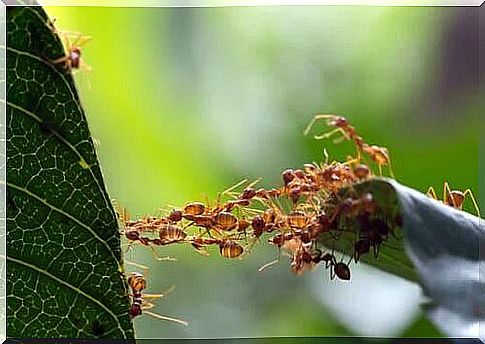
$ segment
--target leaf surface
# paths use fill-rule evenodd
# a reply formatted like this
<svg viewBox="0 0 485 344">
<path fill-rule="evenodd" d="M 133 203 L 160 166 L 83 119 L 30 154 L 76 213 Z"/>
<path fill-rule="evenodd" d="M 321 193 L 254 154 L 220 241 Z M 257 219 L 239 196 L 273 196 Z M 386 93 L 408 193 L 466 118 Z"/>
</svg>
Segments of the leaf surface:
<svg viewBox="0 0 485 344">
<path fill-rule="evenodd" d="M 63 65 L 51 63 L 65 54 L 61 40 L 41 7 L 13 7 L 7 11 L 7 114 L 7 177 L 5 182 L 7 190 L 7 336 L 12 337 L 88 338 L 92 337 L 133 338 L 133 329 L 129 314 L 129 300 L 126 282 L 123 276 L 118 223 L 105 187 L 86 120 L 70 70 Z"/>
<path fill-rule="evenodd" d="M 485 326 L 485 284 L 480 279 L 480 270 L 485 268 L 483 258 L 480 258 L 480 244 L 484 250 L 485 228 L 483 220 L 468 213 L 457 210 L 393 180 L 380 178 L 364 182 L 342 192 L 343 197 L 349 193 L 360 195 L 370 191 L 384 214 L 391 218 L 399 217 L 400 226 L 394 226 L 392 233 L 381 246 L 377 258 L 371 253 L 362 256 L 361 260 L 382 270 L 419 283 L 430 300 L 426 306 L 429 316 L 446 335 L 456 337 L 460 336 L 479 337 L 479 326 Z M 334 245 L 336 249 L 352 256 L 356 235 L 361 229 L 357 222 L 349 222 L 354 235 L 346 235 Z"/>
</svg>

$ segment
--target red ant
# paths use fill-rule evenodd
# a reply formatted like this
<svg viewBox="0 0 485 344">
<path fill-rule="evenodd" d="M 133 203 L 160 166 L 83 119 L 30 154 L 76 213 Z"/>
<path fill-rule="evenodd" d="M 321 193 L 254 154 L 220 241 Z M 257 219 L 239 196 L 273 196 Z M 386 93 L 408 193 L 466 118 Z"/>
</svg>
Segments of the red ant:
<svg viewBox="0 0 485 344">
<path fill-rule="evenodd" d="M 318 140 L 331 137 L 334 133 L 341 132 L 343 138 L 354 142 L 357 147 L 358 155 L 357 161 L 360 161 L 360 152 L 366 153 L 378 165 L 380 174 L 382 174 L 382 166 L 388 166 L 392 178 L 394 174 L 392 170 L 390 157 L 387 148 L 374 145 L 370 145 L 365 142 L 362 137 L 358 135 L 354 127 L 350 124 L 346 118 L 333 114 L 316 114 L 305 130 L 303 135 L 307 135 L 310 131 L 312 127 L 318 120 L 324 119 L 328 120 L 326 125 L 337 128 L 329 132 L 319 135 L 314 135 L 314 138 Z"/>
<path fill-rule="evenodd" d="M 164 293 L 156 294 L 143 294 L 142 292 L 146 287 L 146 280 L 143 274 L 137 272 L 133 272 L 128 276 L 127 280 L 132 292 L 131 296 L 132 298 L 132 303 L 130 309 L 130 316 L 133 318 L 140 315 L 144 313 L 161 320 L 173 322 L 181 324 L 187 327 L 188 323 L 186 321 L 179 319 L 154 313 L 146 310 L 153 308 L 155 304 L 146 301 L 147 298 L 162 298 L 167 294 L 175 288 L 173 287 Z M 134 263 L 129 263 L 141 267 L 148 271 L 148 268 Z"/>
<path fill-rule="evenodd" d="M 479 208 L 471 189 L 466 189 L 465 191 L 455 190 L 451 190 L 448 182 L 445 182 L 443 186 L 443 197 L 442 202 L 447 205 L 453 207 L 457 209 L 462 210 L 464 202 L 468 194 L 473 203 L 476 212 L 478 217 L 481 217 Z M 426 194 L 433 199 L 438 200 L 436 193 L 433 187 L 429 187 Z"/>
</svg>

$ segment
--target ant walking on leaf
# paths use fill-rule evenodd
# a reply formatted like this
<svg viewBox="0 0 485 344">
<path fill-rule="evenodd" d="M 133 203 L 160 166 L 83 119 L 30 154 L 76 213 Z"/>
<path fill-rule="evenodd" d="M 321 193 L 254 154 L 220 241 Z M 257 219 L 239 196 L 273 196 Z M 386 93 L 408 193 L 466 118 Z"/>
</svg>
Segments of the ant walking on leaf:
<svg viewBox="0 0 485 344">
<path fill-rule="evenodd" d="M 66 55 L 51 61 L 52 64 L 58 65 L 62 64 L 65 68 L 80 69 L 91 73 L 91 67 L 84 62 L 81 56 L 82 48 L 85 44 L 92 40 L 92 36 L 84 36 L 79 33 L 74 33 L 54 28 L 53 31 L 59 35 L 64 46 Z"/>
<path fill-rule="evenodd" d="M 444 182 L 443 189 L 443 197 L 440 201 L 433 187 L 429 187 L 426 193 L 429 197 L 442 202 L 447 205 L 459 210 L 462 210 L 467 195 L 469 196 L 472 202 L 478 217 L 481 217 L 479 208 L 471 189 L 467 189 L 463 191 L 457 190 L 451 190 L 448 182 Z"/>
<path fill-rule="evenodd" d="M 85 63 L 81 56 L 83 46 L 87 43 L 92 40 L 92 36 L 85 36 L 79 33 L 71 32 L 59 29 L 55 27 L 55 19 L 47 24 L 53 33 L 58 34 L 64 47 L 65 55 L 56 59 L 49 61 L 55 65 L 62 65 L 65 69 L 81 70 L 89 75 L 92 71 L 92 69 L 89 65 Z M 91 88 L 90 82 L 89 87 Z"/>
<path fill-rule="evenodd" d="M 132 318 L 140 315 L 143 313 L 147 314 L 157 319 L 167 321 L 174 322 L 186 326 L 189 324 L 185 321 L 180 319 L 151 312 L 147 310 L 155 307 L 155 304 L 147 301 L 146 299 L 151 299 L 162 298 L 175 288 L 173 285 L 169 290 L 159 294 L 145 294 L 141 292 L 146 288 L 146 277 L 148 273 L 148 268 L 144 266 L 134 263 L 128 263 L 128 264 L 137 266 L 143 268 L 145 271 L 145 275 L 137 272 L 132 272 L 127 278 L 131 291 L 132 303 L 130 309 L 130 314 Z"/>
</svg>

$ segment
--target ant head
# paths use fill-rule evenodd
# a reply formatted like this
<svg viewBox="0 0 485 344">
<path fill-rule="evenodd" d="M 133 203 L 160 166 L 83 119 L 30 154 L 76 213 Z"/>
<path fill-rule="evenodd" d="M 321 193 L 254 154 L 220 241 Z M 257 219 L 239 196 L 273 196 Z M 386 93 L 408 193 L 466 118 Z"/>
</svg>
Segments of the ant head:
<svg viewBox="0 0 485 344">
<path fill-rule="evenodd" d="M 170 220 L 168 221 L 177 222 L 181 220 L 183 215 L 182 211 L 174 209 L 173 209 L 168 218 Z"/>
<path fill-rule="evenodd" d="M 249 188 L 251 187 L 247 188 L 246 188 L 241 195 L 241 199 L 251 199 L 256 196 L 256 190 L 253 188 Z"/>
<path fill-rule="evenodd" d="M 335 116 L 330 120 L 330 124 L 334 126 L 341 127 L 347 126 L 348 124 L 348 123 L 347 119 L 341 116 Z"/>
<path fill-rule="evenodd" d="M 301 231 L 301 241 L 305 244 L 313 243 L 312 242 L 312 236 L 309 230 L 305 229 Z"/>
<path fill-rule="evenodd" d="M 312 164 L 304 164 L 304 171 L 309 174 L 311 174 L 315 172 L 316 171 L 316 167 Z"/>
<path fill-rule="evenodd" d="M 268 239 L 268 242 L 275 246 L 280 247 L 283 245 L 284 241 L 284 236 L 282 234 L 278 234 L 273 237 Z"/>
<path fill-rule="evenodd" d="M 129 231 L 125 231 L 125 235 L 128 240 L 136 241 L 140 239 L 140 235 L 138 231 L 136 230 L 127 230 Z"/>
<path fill-rule="evenodd" d="M 299 169 L 298 169 L 294 171 L 294 175 L 300 179 L 305 179 L 305 174 L 303 170 Z"/>
<path fill-rule="evenodd" d="M 253 232 L 256 237 L 259 237 L 263 233 L 265 225 L 265 221 L 259 214 L 252 219 L 252 223 L 251 224 L 253 228 Z"/>
<path fill-rule="evenodd" d="M 287 186 L 295 177 L 294 171 L 292 169 L 288 169 L 282 172 L 282 178 L 284 182 L 285 186 Z"/>
</svg>

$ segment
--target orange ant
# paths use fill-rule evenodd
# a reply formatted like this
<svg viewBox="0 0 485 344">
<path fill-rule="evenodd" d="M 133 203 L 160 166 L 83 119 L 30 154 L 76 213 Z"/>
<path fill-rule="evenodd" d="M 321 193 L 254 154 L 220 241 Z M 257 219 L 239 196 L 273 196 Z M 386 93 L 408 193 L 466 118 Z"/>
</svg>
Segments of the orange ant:
<svg viewBox="0 0 485 344">
<path fill-rule="evenodd" d="M 232 240 L 221 240 L 219 243 L 220 252 L 221 256 L 222 256 L 226 258 L 236 258 L 240 256 L 244 251 L 244 250 L 243 246 Z"/>
<path fill-rule="evenodd" d="M 165 245 L 171 243 L 183 241 L 186 235 L 186 233 L 176 226 L 167 224 L 161 219 L 147 217 L 141 220 L 131 220 L 128 211 L 123 207 L 119 203 L 115 202 L 116 214 L 122 228 L 121 234 L 124 234 L 128 241 L 128 251 L 133 247 L 133 243 L 137 243 L 151 248 L 152 254 L 156 260 L 163 261 L 176 261 L 176 258 L 166 257 L 160 257 L 155 250 L 154 245 L 156 246 Z M 142 233 L 148 230 L 159 230 L 159 238 L 153 239 L 143 236 Z"/>
<path fill-rule="evenodd" d="M 177 226 L 169 224 L 167 225 L 162 225 L 162 226 L 159 231 L 159 237 L 163 244 L 167 244 L 172 243 L 184 241 L 187 235 L 187 233 Z"/>
<path fill-rule="evenodd" d="M 440 201 L 445 204 L 459 210 L 462 210 L 465 199 L 468 194 L 473 203 L 476 212 L 478 217 L 481 217 L 479 208 L 471 189 L 466 189 L 465 191 L 455 190 L 451 190 L 448 182 L 444 182 L 443 189 L 443 199 Z M 435 191 L 433 187 L 429 187 L 426 193 L 428 196 L 436 200 L 439 200 Z"/>
<path fill-rule="evenodd" d="M 370 145 L 365 142 L 362 137 L 358 135 L 354 127 L 350 124 L 346 118 L 335 114 L 315 114 L 312 120 L 304 131 L 304 135 L 308 134 L 315 123 L 320 120 L 325 118 L 327 121 L 327 125 L 335 128 L 334 130 L 320 135 L 314 135 L 314 138 L 318 140 L 328 138 L 334 134 L 340 132 L 342 135 L 342 139 L 338 139 L 337 141 L 344 139 L 353 141 L 357 147 L 358 158 L 355 160 L 360 161 L 360 152 L 366 153 L 378 166 L 380 175 L 382 175 L 382 166 L 388 166 L 392 178 L 394 175 L 392 169 L 390 157 L 387 148 L 374 145 Z"/>
<path fill-rule="evenodd" d="M 207 238 L 199 236 L 195 236 L 191 237 L 187 237 L 187 241 L 191 243 L 196 250 L 204 255 L 209 255 L 204 249 L 205 246 L 215 244 L 219 245 L 219 249 L 221 257 L 230 258 L 236 258 L 242 255 L 244 251 L 244 247 L 239 244 L 235 241 L 227 238 L 221 239 L 211 238 Z"/>
<path fill-rule="evenodd" d="M 146 310 L 153 308 L 155 304 L 146 301 L 147 298 L 162 298 L 167 294 L 175 288 L 173 287 L 164 293 L 156 294 L 142 294 L 142 292 L 146 287 L 146 280 L 142 273 L 132 272 L 128 278 L 128 283 L 130 287 L 132 292 L 131 296 L 132 298 L 132 303 L 130 309 L 130 314 L 132 318 L 140 315 L 143 313 L 147 314 L 155 318 L 162 320 L 173 322 L 187 326 L 188 324 L 186 321 L 179 319 L 154 313 Z"/>
</svg>

